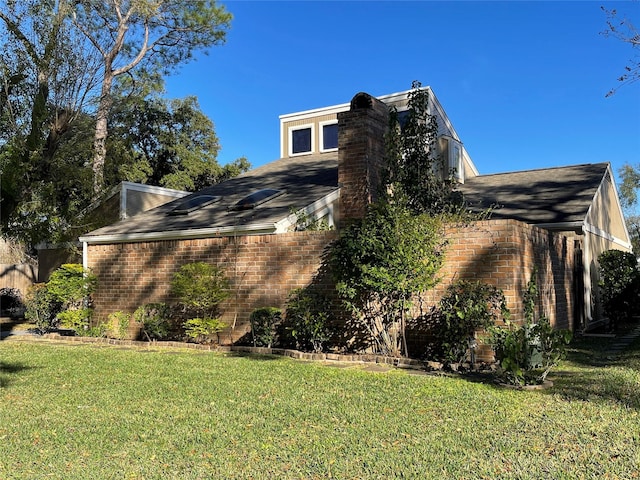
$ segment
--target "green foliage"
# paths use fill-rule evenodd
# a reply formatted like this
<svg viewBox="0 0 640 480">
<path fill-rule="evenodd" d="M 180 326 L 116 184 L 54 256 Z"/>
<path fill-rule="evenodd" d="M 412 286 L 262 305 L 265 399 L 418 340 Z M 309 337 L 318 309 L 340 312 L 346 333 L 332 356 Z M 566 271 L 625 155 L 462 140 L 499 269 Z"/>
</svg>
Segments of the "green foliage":
<svg viewBox="0 0 640 480">
<path fill-rule="evenodd" d="M 217 318 L 203 317 L 205 318 L 192 318 L 185 321 L 183 325 L 186 335 L 200 343 L 209 343 L 213 341 L 212 336 L 224 329 L 227 326 Z"/>
<path fill-rule="evenodd" d="M 634 311 L 640 310 L 640 269 L 636 257 L 631 253 L 618 250 L 607 250 L 598 256 L 600 279 L 599 283 L 604 310 L 614 326 L 620 321 L 630 318 Z"/>
<path fill-rule="evenodd" d="M 47 284 L 47 289 L 52 298 L 62 304 L 62 311 L 56 315 L 62 326 L 73 329 L 79 332 L 86 330 L 89 326 L 92 310 L 86 305 L 88 297 L 94 290 L 97 284 L 96 276 L 85 270 L 80 264 L 64 264 L 52 273 Z"/>
<path fill-rule="evenodd" d="M 329 330 L 328 326 L 329 314 L 329 304 L 327 299 L 309 288 L 296 289 L 291 292 L 286 303 L 285 316 L 285 323 L 296 343 L 297 348 L 304 351 L 322 352 L 324 343 L 329 339 Z"/>
<path fill-rule="evenodd" d="M 221 268 L 202 262 L 196 262 L 184 265 L 173 276 L 171 284 L 171 291 L 180 301 L 188 317 L 183 326 L 188 336 L 199 341 L 208 341 L 210 336 L 218 332 L 226 326 L 218 317 L 219 304 L 229 296 L 229 282 Z"/>
<path fill-rule="evenodd" d="M 165 303 L 148 303 L 137 308 L 133 315 L 134 320 L 142 325 L 142 330 L 148 341 L 155 340 L 161 340 L 166 338 L 169 334 L 169 327 L 170 309 Z"/>
<path fill-rule="evenodd" d="M 262 307 L 256 309 L 251 313 L 250 318 L 253 346 L 264 347 L 271 347 L 274 341 L 276 334 L 276 326 L 280 323 L 282 314 L 281 309 L 274 307 Z"/>
<path fill-rule="evenodd" d="M 49 291 L 46 284 L 42 283 L 38 283 L 31 286 L 27 291 L 24 301 L 26 309 L 24 317 L 34 323 L 38 332 L 44 334 L 55 328 L 57 321 L 56 317 L 61 307 L 60 302 L 56 301 Z"/>
<path fill-rule="evenodd" d="M 105 326 L 105 333 L 108 338 L 123 339 L 128 338 L 128 331 L 131 319 L 131 314 L 123 311 L 117 311 L 109 314 L 107 318 L 107 323 Z"/>
<path fill-rule="evenodd" d="M 90 322 L 93 310 L 90 308 L 85 307 L 83 308 L 76 308 L 64 310 L 57 315 L 57 319 L 59 320 L 62 327 L 74 330 L 76 333 L 84 335 L 90 326 Z"/>
<path fill-rule="evenodd" d="M 173 276 L 171 284 L 171 291 L 185 307 L 201 314 L 214 312 L 220 303 L 229 297 L 229 282 L 222 269 L 202 261 L 183 265 Z"/>
<path fill-rule="evenodd" d="M 459 362 L 463 360 L 470 346 L 475 344 L 475 333 L 480 329 L 486 329 L 494 324 L 500 318 L 508 319 L 510 315 L 503 292 L 495 286 L 473 281 L 459 280 L 448 287 L 447 291 L 439 303 L 440 320 L 436 327 L 437 344 L 440 349 L 444 360 L 451 362 Z"/>
<path fill-rule="evenodd" d="M 419 213 L 429 213 L 433 215 L 451 214 L 463 210 L 463 198 L 455 190 L 456 183 L 453 179 L 454 172 L 447 171 L 445 167 L 446 163 L 437 154 L 438 127 L 435 115 L 431 114 L 429 91 L 421 86 L 420 82 L 414 81 L 408 96 L 408 107 L 403 125 L 399 125 L 397 112 L 393 109 L 390 116 L 390 126 L 386 140 L 386 168 L 382 190 L 383 197 L 392 198 L 396 202 L 405 204 L 411 211 Z"/>
<path fill-rule="evenodd" d="M 415 297 L 431 288 L 439 281 L 437 273 L 442 264 L 445 242 L 442 236 L 440 220 L 424 214 L 417 214 L 403 205 L 380 202 L 371 206 L 364 218 L 351 224 L 333 245 L 329 254 L 329 262 L 338 292 L 345 305 L 369 333 L 377 354 L 399 355 L 407 349 L 403 346 L 405 315 Z"/>
<path fill-rule="evenodd" d="M 538 287 L 535 279 L 537 270 L 535 268 L 524 294 L 524 302 L 525 322 L 521 325 L 517 325 L 505 319 L 506 327 L 490 327 L 489 332 L 491 336 L 490 341 L 495 353 L 496 358 L 499 362 L 499 374 L 503 381 L 510 384 L 519 386 L 543 383 L 549 373 L 566 355 L 566 347 L 572 339 L 572 333 L 568 330 L 554 329 L 544 315 L 536 320 L 535 315 L 535 300 L 538 295 Z"/>
</svg>

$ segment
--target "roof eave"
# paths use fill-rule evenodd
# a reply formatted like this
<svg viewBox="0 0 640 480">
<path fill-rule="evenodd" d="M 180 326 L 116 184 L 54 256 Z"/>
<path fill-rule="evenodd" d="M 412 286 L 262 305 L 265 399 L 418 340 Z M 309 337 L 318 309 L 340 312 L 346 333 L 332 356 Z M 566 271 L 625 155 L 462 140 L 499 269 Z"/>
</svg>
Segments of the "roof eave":
<svg viewBox="0 0 640 480">
<path fill-rule="evenodd" d="M 272 234 L 276 233 L 276 225 L 272 223 L 268 224 L 259 224 L 243 227 L 231 226 L 184 230 L 152 232 L 122 234 L 86 235 L 79 238 L 80 242 L 90 244 L 130 243 L 171 240 L 182 240 L 202 238 L 241 235 L 249 235 Z"/>
</svg>

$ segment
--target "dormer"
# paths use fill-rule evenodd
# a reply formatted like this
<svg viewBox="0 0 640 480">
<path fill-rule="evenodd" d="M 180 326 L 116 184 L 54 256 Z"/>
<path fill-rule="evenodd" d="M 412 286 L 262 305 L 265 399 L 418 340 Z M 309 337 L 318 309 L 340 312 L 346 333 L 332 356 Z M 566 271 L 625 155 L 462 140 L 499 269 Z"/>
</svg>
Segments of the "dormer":
<svg viewBox="0 0 640 480">
<path fill-rule="evenodd" d="M 350 107 L 349 102 L 338 105 L 282 115 L 280 117 L 280 158 L 287 158 L 306 155 L 335 153 L 338 149 L 338 113 L 348 111 Z M 478 172 L 441 105 L 429 87 L 423 87 L 429 90 L 429 100 L 428 112 L 436 116 L 438 127 L 438 154 L 443 160 L 443 171 L 452 172 L 455 179 L 462 184 L 466 178 L 477 176 Z M 397 93 L 376 97 L 390 108 L 394 106 L 402 117 L 402 112 L 407 111 L 408 95 L 409 91 Z"/>
</svg>

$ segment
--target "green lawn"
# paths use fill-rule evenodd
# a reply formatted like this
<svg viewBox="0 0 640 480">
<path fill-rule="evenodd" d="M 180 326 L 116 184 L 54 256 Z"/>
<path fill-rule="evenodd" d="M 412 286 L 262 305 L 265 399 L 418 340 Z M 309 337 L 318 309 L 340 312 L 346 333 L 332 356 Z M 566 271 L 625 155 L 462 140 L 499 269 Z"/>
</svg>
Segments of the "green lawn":
<svg viewBox="0 0 640 480">
<path fill-rule="evenodd" d="M 551 390 L 527 392 L 511 390 L 478 381 L 431 375 L 413 375 L 401 370 L 375 374 L 358 365 L 343 368 L 276 357 L 226 355 L 178 350 L 121 349 L 116 347 L 7 340 L 0 342 L 0 478 L 119 479 L 249 479 L 351 479 L 424 478 L 487 479 L 635 478 L 640 476 L 640 343 L 619 362 L 608 361 L 593 350 L 604 345 L 601 339 L 573 347 L 572 359 L 561 365 Z"/>
</svg>

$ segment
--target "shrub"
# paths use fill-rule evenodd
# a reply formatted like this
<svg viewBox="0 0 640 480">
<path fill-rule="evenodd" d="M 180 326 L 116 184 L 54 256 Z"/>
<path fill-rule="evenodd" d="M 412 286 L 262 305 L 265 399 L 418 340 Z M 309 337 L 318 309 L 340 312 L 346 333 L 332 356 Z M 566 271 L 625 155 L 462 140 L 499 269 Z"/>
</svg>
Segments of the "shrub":
<svg viewBox="0 0 640 480">
<path fill-rule="evenodd" d="M 105 333 L 109 338 L 124 339 L 128 338 L 128 331 L 131 319 L 131 314 L 121 311 L 117 311 L 109 314 L 107 319 L 107 323 L 105 327 Z"/>
<path fill-rule="evenodd" d="M 276 326 L 281 320 L 281 309 L 274 307 L 264 307 L 256 309 L 251 313 L 250 318 L 251 329 L 253 342 L 253 346 L 265 346 L 270 348 L 274 341 L 276 333 Z"/>
<path fill-rule="evenodd" d="M 212 343 L 212 336 L 224 329 L 227 326 L 217 318 L 192 318 L 185 321 L 183 325 L 187 336 L 195 340 L 199 343 Z"/>
<path fill-rule="evenodd" d="M 536 322 L 535 315 L 535 308 L 538 289 L 535 279 L 537 270 L 535 269 L 524 293 L 524 312 L 525 320 L 523 325 L 516 325 L 505 319 L 506 328 L 492 327 L 489 330 L 491 337 L 490 341 L 495 353 L 496 358 L 499 362 L 499 375 L 504 382 L 518 386 L 543 383 L 550 372 L 566 355 L 566 346 L 570 342 L 572 335 L 570 331 L 566 330 L 554 329 L 550 324 L 547 318 L 543 314 Z"/>
<path fill-rule="evenodd" d="M 88 330 L 92 311 L 88 304 L 88 298 L 95 288 L 96 284 L 96 277 L 78 264 L 64 264 L 59 268 L 53 272 L 47 284 L 47 289 L 54 299 L 62 304 L 62 312 L 58 313 L 57 317 L 64 327 L 73 329 L 77 332 Z"/>
<path fill-rule="evenodd" d="M 188 318 L 183 324 L 186 334 L 197 341 L 209 341 L 211 336 L 217 333 L 226 326 L 219 318 L 218 312 L 219 304 L 229 296 L 229 282 L 220 268 L 203 262 L 197 262 L 183 265 L 173 277 L 171 285 L 172 293 L 178 297 Z"/>
<path fill-rule="evenodd" d="M 26 307 L 25 318 L 34 323 L 38 332 L 42 334 L 46 333 L 55 328 L 58 321 L 56 317 L 61 307 L 60 303 L 56 301 L 49 291 L 46 284 L 42 283 L 38 283 L 31 286 L 27 291 L 24 302 Z"/>
<path fill-rule="evenodd" d="M 633 309 L 640 309 L 640 271 L 636 257 L 630 253 L 617 250 L 607 250 L 598 256 L 600 279 L 599 284 L 604 312 L 607 314 L 614 329 L 618 322 L 628 319 L 635 313 Z"/>
<path fill-rule="evenodd" d="M 166 338 L 169 334 L 169 327 L 170 309 L 165 303 L 148 303 L 137 308 L 133 315 L 135 321 L 141 324 L 143 333 L 149 341 L 154 340 L 161 340 Z"/>
<path fill-rule="evenodd" d="M 303 289 L 296 289 L 291 292 L 287 301 L 285 319 L 286 325 L 295 341 L 298 349 L 305 351 L 322 352 L 324 343 L 329 339 L 328 320 L 329 316 L 328 312 L 329 310 L 328 301 L 322 296 L 312 291 L 308 288 Z"/>
<path fill-rule="evenodd" d="M 480 329 L 486 329 L 494 324 L 498 318 L 509 318 L 509 312 L 503 292 L 495 286 L 482 283 L 463 280 L 459 280 L 448 287 L 447 291 L 439 303 L 440 321 L 436 328 L 437 346 L 440 350 L 443 360 L 450 362 L 459 362 L 463 360 L 469 348 L 475 344 L 475 332 Z"/>
</svg>

